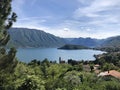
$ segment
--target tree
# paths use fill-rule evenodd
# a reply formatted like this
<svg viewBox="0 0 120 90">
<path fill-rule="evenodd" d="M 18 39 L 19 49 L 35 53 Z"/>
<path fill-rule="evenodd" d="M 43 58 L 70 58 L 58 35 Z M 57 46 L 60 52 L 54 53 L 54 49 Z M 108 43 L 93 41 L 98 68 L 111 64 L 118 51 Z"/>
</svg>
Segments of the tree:
<svg viewBox="0 0 120 90">
<path fill-rule="evenodd" d="M 2 81 L 2 84 L 0 86 L 1 87 L 3 88 L 0 90 L 7 90 L 6 87 L 7 85 L 5 84 L 7 80 L 7 78 L 10 78 L 10 72 L 12 74 L 11 72 L 13 72 L 14 68 L 17 64 L 17 60 L 15 58 L 16 53 L 16 49 L 15 48 L 11 48 L 9 52 L 10 53 L 6 53 L 6 49 L 3 47 L 6 45 L 10 38 L 10 34 L 9 36 L 8 31 L 10 29 L 14 22 L 16 22 L 17 15 L 15 14 L 17 13 L 12 12 L 12 9 L 11 4 L 12 0 L 0 0 L 0 78 L 3 74 L 3 76 L 0 80 L 1 83 Z M 9 77 L 5 76 L 8 75 Z"/>
<path fill-rule="evenodd" d="M 44 81 L 43 81 L 39 78 L 34 75 L 30 76 L 27 76 L 27 77 L 24 82 L 23 82 L 21 86 L 19 86 L 17 90 L 45 90 L 44 83 Z"/>
<path fill-rule="evenodd" d="M 83 77 L 83 74 L 82 74 L 79 76 L 82 83 L 82 85 L 84 81 Z"/>
<path fill-rule="evenodd" d="M 90 65 L 91 73 L 94 69 L 94 66 L 92 64 Z"/>
<path fill-rule="evenodd" d="M 7 31 L 8 29 L 9 31 L 9 28 L 14 24 L 12 23 L 17 21 L 16 20 L 17 16 L 16 13 L 12 12 L 12 9 L 11 4 L 12 0 L 0 0 L 0 47 L 3 47 L 1 48 L 0 61 L 0 65 L 4 64 L 2 63 L 7 63 L 8 61 L 12 61 L 11 62 L 15 60 L 13 60 L 15 57 L 16 53 L 16 49 L 15 48 L 11 48 L 9 52 L 8 53 L 7 55 L 6 52 L 5 48 L 2 48 L 7 44 L 8 40 L 9 42 L 10 36 Z"/>
<path fill-rule="evenodd" d="M 7 32 L 7 30 L 14 24 L 12 23 L 17 21 L 16 20 L 17 16 L 16 13 L 12 12 L 11 4 L 12 0 L 0 0 L 0 46 L 2 46 L 6 45 L 10 38 L 10 36 Z"/>
<path fill-rule="evenodd" d="M 108 72 L 108 74 L 110 70 L 113 69 L 113 65 L 108 63 L 105 63 L 104 67 L 103 65 L 103 70 L 106 71 L 107 69 Z"/>
</svg>

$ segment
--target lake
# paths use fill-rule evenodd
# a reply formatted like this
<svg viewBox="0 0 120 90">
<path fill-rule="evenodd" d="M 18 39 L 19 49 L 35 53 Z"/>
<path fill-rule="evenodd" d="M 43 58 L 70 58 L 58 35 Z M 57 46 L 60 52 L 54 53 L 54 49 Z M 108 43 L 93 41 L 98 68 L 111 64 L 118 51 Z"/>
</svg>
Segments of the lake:
<svg viewBox="0 0 120 90">
<path fill-rule="evenodd" d="M 25 62 L 29 62 L 34 59 L 40 60 L 44 60 L 46 58 L 52 61 L 55 61 L 55 59 L 58 63 L 59 57 L 63 58 L 61 59 L 67 61 L 68 59 L 79 60 L 94 60 L 96 59 L 92 56 L 96 54 L 100 54 L 104 53 L 102 51 L 94 50 L 88 50 L 84 49 L 80 50 L 62 50 L 55 48 L 26 48 L 22 49 L 24 48 L 21 48 L 17 49 L 17 58 L 21 61 Z"/>
</svg>

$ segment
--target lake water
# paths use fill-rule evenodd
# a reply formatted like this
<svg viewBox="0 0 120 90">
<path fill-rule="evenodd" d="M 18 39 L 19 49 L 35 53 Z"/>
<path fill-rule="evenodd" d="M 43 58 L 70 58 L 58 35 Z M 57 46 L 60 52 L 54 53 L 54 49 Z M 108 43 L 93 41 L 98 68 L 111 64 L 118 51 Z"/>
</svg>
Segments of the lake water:
<svg viewBox="0 0 120 90">
<path fill-rule="evenodd" d="M 100 54 L 104 53 L 102 51 L 94 50 L 84 50 L 86 49 L 80 50 L 62 50 L 54 48 L 25 48 L 23 49 L 21 48 L 16 50 L 18 51 L 17 54 L 17 58 L 21 61 L 25 62 L 29 62 L 34 59 L 40 60 L 44 60 L 46 58 L 52 61 L 56 61 L 54 60 L 58 61 L 60 56 L 62 59 L 63 60 L 67 61 L 68 59 L 79 60 L 94 60 L 96 59 L 92 56 L 95 54 Z"/>
</svg>

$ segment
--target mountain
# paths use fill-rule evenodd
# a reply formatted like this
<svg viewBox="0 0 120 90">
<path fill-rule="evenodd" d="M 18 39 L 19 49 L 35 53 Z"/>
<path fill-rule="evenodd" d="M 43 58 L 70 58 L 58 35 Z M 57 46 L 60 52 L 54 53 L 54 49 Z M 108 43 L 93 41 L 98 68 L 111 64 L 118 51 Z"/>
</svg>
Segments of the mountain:
<svg viewBox="0 0 120 90">
<path fill-rule="evenodd" d="M 13 47 L 11 46 L 18 47 L 59 47 L 64 45 L 65 43 L 66 45 L 66 42 L 63 38 L 57 37 L 53 35 L 40 30 L 33 29 L 21 28 L 12 28 L 8 31 L 11 37 L 10 41 L 8 42 L 7 47 Z"/>
<path fill-rule="evenodd" d="M 81 45 L 75 45 L 67 44 L 63 46 L 57 49 L 59 49 L 72 50 L 84 49 L 88 49 L 89 48 Z"/>
<path fill-rule="evenodd" d="M 101 47 L 120 47 L 120 36 L 114 36 L 116 37 L 112 37 L 105 39 L 105 40 L 101 45 Z"/>
<path fill-rule="evenodd" d="M 90 48 L 95 47 L 120 47 L 120 36 L 112 37 L 105 39 L 101 39 L 85 38 L 81 38 L 83 37 L 77 38 L 63 38 L 57 37 L 51 34 L 45 32 L 41 30 L 32 29 L 22 28 L 12 28 L 8 31 L 11 37 L 11 40 L 8 42 L 7 47 L 14 47 L 12 46 L 17 47 L 60 47 L 66 44 L 73 45 L 79 45 L 87 47 L 92 47 Z"/>
<path fill-rule="evenodd" d="M 76 38 L 71 41 L 70 44 L 81 45 L 88 47 L 96 47 L 100 45 L 104 40 L 98 39 L 89 38 L 85 38 L 79 37 L 81 38 Z"/>
<path fill-rule="evenodd" d="M 64 38 L 66 41 L 70 43 L 71 41 L 75 39 L 76 38 Z"/>
</svg>

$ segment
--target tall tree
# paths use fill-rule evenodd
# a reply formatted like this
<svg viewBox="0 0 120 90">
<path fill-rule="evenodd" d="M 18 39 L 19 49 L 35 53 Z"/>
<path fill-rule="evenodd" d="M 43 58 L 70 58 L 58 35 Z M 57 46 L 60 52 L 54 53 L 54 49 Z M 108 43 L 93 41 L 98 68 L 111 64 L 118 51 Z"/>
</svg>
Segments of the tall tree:
<svg viewBox="0 0 120 90">
<path fill-rule="evenodd" d="M 0 83 L 1 81 L 0 86 L 0 90 L 12 90 L 14 89 L 9 89 L 11 88 L 7 85 L 10 78 L 10 74 L 12 74 L 12 71 L 13 73 L 15 67 L 17 64 L 17 60 L 15 58 L 16 53 L 16 49 L 15 48 L 11 48 L 8 52 L 7 54 L 5 47 L 4 49 L 5 44 L 6 45 L 10 38 L 10 35 L 9 35 L 7 30 L 9 30 L 13 24 L 13 22 L 17 22 L 16 21 L 17 16 L 16 13 L 12 12 L 12 9 L 11 4 L 12 0 L 0 0 Z"/>
<path fill-rule="evenodd" d="M 6 45 L 10 38 L 9 33 L 8 35 L 7 30 L 14 24 L 12 23 L 17 21 L 16 20 L 17 16 L 16 13 L 12 12 L 12 9 L 11 4 L 12 0 L 0 0 L 0 46 L 2 46 Z"/>
<path fill-rule="evenodd" d="M 3 47 L 6 45 L 10 38 L 10 34 L 9 36 L 7 29 L 8 31 L 10 27 L 11 29 L 11 25 L 12 26 L 14 22 L 16 22 L 17 15 L 15 14 L 17 13 L 12 12 L 12 6 L 11 8 L 12 5 L 11 4 L 12 0 L 0 0 L 0 69 L 5 67 L 1 67 L 3 66 L 8 67 L 6 66 L 11 66 L 10 63 L 13 64 L 11 63 L 15 62 L 14 57 L 15 59 L 16 49 L 15 48 L 11 48 L 9 52 L 7 53 L 6 54 L 6 49 Z"/>
</svg>

